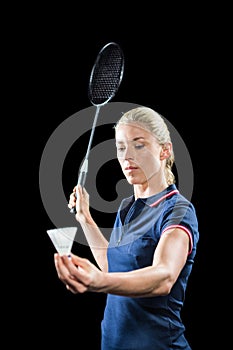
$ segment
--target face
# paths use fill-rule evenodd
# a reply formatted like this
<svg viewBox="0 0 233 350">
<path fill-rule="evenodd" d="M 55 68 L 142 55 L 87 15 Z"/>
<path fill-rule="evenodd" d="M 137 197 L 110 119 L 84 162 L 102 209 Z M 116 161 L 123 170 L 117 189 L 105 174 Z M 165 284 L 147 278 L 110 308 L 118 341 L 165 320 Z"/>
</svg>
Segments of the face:
<svg viewBox="0 0 233 350">
<path fill-rule="evenodd" d="M 157 176 L 163 176 L 162 163 L 164 159 L 162 146 L 157 141 L 155 137 L 148 131 L 134 124 L 129 124 L 127 125 L 119 125 L 116 131 L 116 139 L 117 157 L 123 172 L 126 178 L 130 184 L 143 184 L 156 177 Z"/>
</svg>

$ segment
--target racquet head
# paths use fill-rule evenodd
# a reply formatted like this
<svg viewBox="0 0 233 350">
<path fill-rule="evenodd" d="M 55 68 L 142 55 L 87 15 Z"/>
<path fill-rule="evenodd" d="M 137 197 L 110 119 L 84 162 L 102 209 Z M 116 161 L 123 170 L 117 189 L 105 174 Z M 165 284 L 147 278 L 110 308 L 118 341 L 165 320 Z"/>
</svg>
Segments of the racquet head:
<svg viewBox="0 0 233 350">
<path fill-rule="evenodd" d="M 103 47 L 100 51 L 93 66 L 90 77 L 89 81 L 88 94 L 89 99 L 92 104 L 96 106 L 100 106 L 106 103 L 112 99 L 116 93 L 119 87 L 122 80 L 124 69 L 124 58 L 123 53 L 119 45 L 114 42 L 110 42 Z"/>
</svg>

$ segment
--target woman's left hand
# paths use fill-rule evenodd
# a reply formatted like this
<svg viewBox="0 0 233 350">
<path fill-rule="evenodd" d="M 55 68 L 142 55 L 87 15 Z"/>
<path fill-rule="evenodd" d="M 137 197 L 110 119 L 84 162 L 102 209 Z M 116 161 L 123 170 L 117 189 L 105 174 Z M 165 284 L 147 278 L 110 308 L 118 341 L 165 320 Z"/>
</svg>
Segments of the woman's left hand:
<svg viewBox="0 0 233 350">
<path fill-rule="evenodd" d="M 87 291 L 100 292 L 101 290 L 101 282 L 103 281 L 104 273 L 98 269 L 95 265 L 91 263 L 88 259 L 82 258 L 76 255 L 72 254 L 68 257 L 69 256 L 60 256 L 57 252 L 54 256 L 55 267 L 59 278 L 66 286 L 66 288 L 75 294 L 79 293 L 83 293 Z"/>
</svg>

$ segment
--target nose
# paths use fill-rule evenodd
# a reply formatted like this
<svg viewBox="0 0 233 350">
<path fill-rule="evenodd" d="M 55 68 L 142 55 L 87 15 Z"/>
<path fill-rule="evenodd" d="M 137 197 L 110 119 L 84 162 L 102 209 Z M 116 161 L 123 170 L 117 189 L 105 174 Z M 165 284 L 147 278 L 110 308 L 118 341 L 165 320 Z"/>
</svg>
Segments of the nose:
<svg viewBox="0 0 233 350">
<path fill-rule="evenodd" d="M 128 145 L 125 149 L 124 154 L 123 152 L 122 158 L 125 160 L 130 160 L 134 159 L 134 150 L 132 146 L 130 145 Z"/>
</svg>

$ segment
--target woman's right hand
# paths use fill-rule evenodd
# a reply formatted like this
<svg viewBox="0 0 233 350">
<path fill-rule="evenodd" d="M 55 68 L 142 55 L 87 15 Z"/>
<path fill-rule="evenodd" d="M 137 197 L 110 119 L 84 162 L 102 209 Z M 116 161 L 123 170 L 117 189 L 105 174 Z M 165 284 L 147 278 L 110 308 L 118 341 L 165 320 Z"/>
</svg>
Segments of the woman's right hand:
<svg viewBox="0 0 233 350">
<path fill-rule="evenodd" d="M 74 207 L 76 207 L 76 212 L 75 216 L 78 222 L 85 222 L 89 220 L 90 219 L 89 202 L 89 195 L 86 190 L 85 188 L 80 185 L 78 185 L 74 187 L 73 191 L 70 195 L 68 206 L 71 210 Z"/>
<path fill-rule="evenodd" d="M 72 193 L 71 192 L 68 205 L 69 209 L 70 209 L 74 208 L 76 205 L 76 186 L 75 186 Z"/>
</svg>

